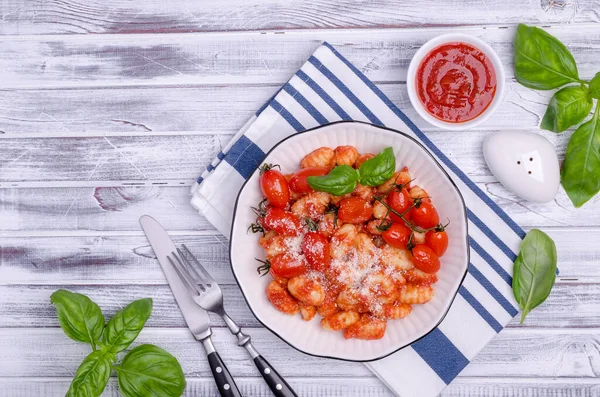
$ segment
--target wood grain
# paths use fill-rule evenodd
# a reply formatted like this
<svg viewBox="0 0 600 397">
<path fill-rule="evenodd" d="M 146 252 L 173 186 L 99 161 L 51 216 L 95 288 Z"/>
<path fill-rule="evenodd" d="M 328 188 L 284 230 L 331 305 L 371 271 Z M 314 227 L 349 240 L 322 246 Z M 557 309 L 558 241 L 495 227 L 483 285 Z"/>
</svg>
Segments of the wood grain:
<svg viewBox="0 0 600 397">
<path fill-rule="evenodd" d="M 0 125 L 4 133 L 0 135 L 0 141 L 15 138 L 111 137 L 116 136 L 145 137 L 150 136 L 156 139 L 167 139 L 171 136 L 206 135 L 204 139 L 214 139 L 211 134 L 222 135 L 233 134 L 279 89 L 279 85 L 229 85 L 222 87 L 218 86 L 133 87 L 129 88 L 113 87 L 102 89 L 47 90 L 23 89 L 2 91 L 0 98 Z M 502 129 L 534 130 L 539 131 L 538 127 L 553 92 L 533 91 L 509 80 L 503 104 L 488 120 L 467 136 L 467 142 L 478 142 L 482 137 L 481 132 Z M 442 133 L 419 117 L 409 101 L 406 85 L 402 83 L 379 83 L 379 88 L 420 128 L 429 133 Z M 567 142 L 565 135 L 546 134 L 552 141 Z M 10 160 L 20 153 L 3 153 L 3 158 Z M 442 135 L 448 138 L 449 132 L 443 132 L 439 139 L 444 142 Z M 221 137 L 222 142 L 226 144 L 228 137 Z"/>
<path fill-rule="evenodd" d="M 542 378 L 528 379 L 478 378 L 458 377 L 442 392 L 441 397 L 484 397 L 503 396 L 526 397 L 596 397 L 600 388 L 600 382 L 593 378 Z M 285 378 L 301 396 L 317 395 L 323 397 L 389 397 L 393 394 L 376 378 L 367 376 L 359 378 L 309 378 L 289 377 Z M 63 396 L 68 388 L 71 378 L 30 378 L 8 377 L 0 379 L 0 395 L 15 397 L 43 396 L 48 397 Z M 214 381 L 208 378 L 196 378 L 188 377 L 184 397 L 219 397 Z M 272 393 L 261 378 L 236 377 L 236 382 L 243 394 L 255 397 L 271 397 Z M 116 379 L 112 377 L 102 397 L 120 397 Z"/>
<path fill-rule="evenodd" d="M 16 328 L 25 327 L 58 327 L 55 310 L 50 303 L 50 296 L 56 289 L 63 288 L 88 295 L 99 304 L 105 314 L 110 317 L 118 310 L 133 300 L 152 296 L 154 303 L 153 315 L 148 322 L 148 326 L 169 328 L 186 326 L 183 318 L 168 286 L 163 282 L 159 285 L 133 284 L 127 285 L 125 281 L 118 285 L 70 285 L 66 282 L 59 285 L 16 285 L 0 286 L 0 299 L 3 303 L 0 307 L 0 327 Z M 600 284 L 582 284 L 571 282 L 559 282 L 555 286 L 548 300 L 529 314 L 524 325 L 519 326 L 518 319 L 514 319 L 509 326 L 521 329 L 528 328 L 600 328 L 600 315 L 597 309 L 597 303 L 600 298 Z M 231 316 L 244 327 L 262 327 L 249 309 L 237 285 L 221 285 L 224 292 L 226 305 Z M 224 326 L 223 322 L 216 316 L 210 316 L 215 326 Z M 222 264 L 222 272 L 229 272 L 227 264 Z"/>
<path fill-rule="evenodd" d="M 594 378 L 599 369 L 600 361 L 597 346 L 599 342 L 598 328 L 583 330 L 550 329 L 546 330 L 526 329 L 506 329 L 490 342 L 461 373 L 460 377 L 498 377 L 508 379 L 563 377 Z M 20 328 L 18 333 L 11 329 L 0 329 L 0 349 L 3 353 L 3 360 L 12 364 L 0 367 L 0 377 L 25 376 L 70 377 L 81 361 L 90 350 L 89 346 L 77 343 L 65 336 L 61 329 L 36 329 Z M 373 376 L 363 364 L 337 361 L 309 356 L 296 351 L 265 329 L 254 328 L 248 330 L 257 349 L 285 376 L 325 378 L 336 377 L 368 377 Z M 206 360 L 202 359 L 203 352 L 200 344 L 195 342 L 188 329 L 163 329 L 149 328 L 143 330 L 135 344 L 150 343 L 163 347 L 178 358 L 187 377 L 210 377 L 210 371 Z M 216 328 L 214 332 L 213 340 L 233 375 L 237 377 L 257 376 L 255 367 L 248 363 L 247 352 L 234 344 L 234 337 L 225 328 Z M 61 360 L 57 362 L 56 351 L 61 351 Z"/>
<path fill-rule="evenodd" d="M 513 78 L 513 44 L 515 29 L 514 25 L 506 29 L 471 28 L 465 29 L 372 29 L 366 36 L 364 30 L 335 30 L 288 32 L 281 34 L 242 33 L 234 34 L 107 35 L 18 37 L 0 42 L 0 70 L 3 76 L 0 88 L 70 88 L 147 85 L 164 85 L 281 84 L 290 78 L 324 40 L 332 44 L 360 70 L 376 83 L 405 81 L 407 69 L 414 54 L 423 43 L 436 36 L 449 31 L 474 35 L 486 41 L 498 54 L 504 66 L 507 78 Z M 591 78 L 597 71 L 597 52 L 600 47 L 600 33 L 595 25 L 578 25 L 574 26 L 554 26 L 546 29 L 566 43 L 575 56 L 581 78 Z"/>
<path fill-rule="evenodd" d="M 11 236 L 16 230 L 21 234 L 41 235 L 48 234 L 67 233 L 71 235 L 77 232 L 89 236 L 100 235 L 104 232 L 121 231 L 131 231 L 140 232 L 139 217 L 145 214 L 154 215 L 169 231 L 215 231 L 213 227 L 189 205 L 189 187 L 148 186 L 144 187 L 118 186 L 120 181 L 112 181 L 112 187 L 84 188 L 32 188 L 0 189 L 0 215 L 4 221 L 0 225 L 0 235 Z M 553 202 L 545 204 L 538 204 L 524 201 L 508 191 L 497 182 L 481 182 L 476 184 L 504 209 L 516 222 L 524 227 L 540 227 L 555 226 L 566 227 L 575 226 L 588 227 L 600 224 L 600 197 L 595 198 L 580 209 L 574 208 L 562 190 Z M 55 185 L 46 181 L 46 187 Z"/>
<path fill-rule="evenodd" d="M 116 285 L 120 284 L 165 285 L 166 281 L 149 244 L 140 231 L 127 234 L 123 232 L 107 233 L 102 235 L 98 232 L 91 231 L 89 236 L 73 235 L 57 236 L 58 232 L 53 235 L 39 236 L 3 236 L 0 251 L 0 285 L 10 286 L 27 285 L 31 288 L 35 285 Z M 596 244 L 600 239 L 600 229 L 543 228 L 556 241 L 560 273 L 557 280 L 567 283 L 600 283 L 600 268 L 598 264 L 597 248 Z M 236 284 L 229 267 L 228 243 L 225 237 L 207 231 L 195 233 L 184 231 L 170 233 L 177 244 L 186 244 L 219 283 L 228 284 Z M 586 289 L 583 285 L 577 289 Z M 592 291 L 597 286 L 591 286 Z M 45 302 L 43 296 L 40 302 Z"/>
<path fill-rule="evenodd" d="M 201 1 L 177 0 L 166 5 L 158 0 L 139 2 L 127 2 L 120 0 L 79 2 L 72 0 L 57 2 L 43 2 L 32 0 L 6 0 L 0 13 L 3 24 L 0 32 L 5 35 L 43 34 L 136 33 L 148 32 L 159 33 L 255 30 L 266 31 L 275 30 L 347 28 L 406 28 L 431 26 L 472 25 L 503 26 L 520 22 L 537 23 L 578 22 L 598 22 L 598 1 L 567 1 L 563 3 L 551 3 L 536 1 L 526 4 L 517 0 L 484 3 L 473 1 L 445 3 L 433 0 L 418 1 L 408 7 L 405 3 L 388 0 L 379 0 L 366 3 L 359 0 L 345 0 L 334 3 L 318 0 L 281 2 L 276 0 L 260 1 L 235 0 L 216 4 L 207 0 Z"/>
</svg>

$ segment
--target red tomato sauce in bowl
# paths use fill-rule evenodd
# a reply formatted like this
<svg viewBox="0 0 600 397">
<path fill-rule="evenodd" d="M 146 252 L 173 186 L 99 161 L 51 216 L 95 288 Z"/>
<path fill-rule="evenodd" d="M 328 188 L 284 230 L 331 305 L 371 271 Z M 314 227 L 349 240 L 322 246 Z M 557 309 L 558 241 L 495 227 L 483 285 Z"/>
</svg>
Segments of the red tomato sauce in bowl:
<svg viewBox="0 0 600 397">
<path fill-rule="evenodd" d="M 480 50 L 473 45 L 461 42 L 450 42 L 439 46 L 430 51 L 421 62 L 417 69 L 415 85 L 419 99 L 429 114 L 442 121 L 454 123 L 466 122 L 475 118 L 484 112 L 492 102 L 496 93 L 497 82 L 495 69 L 490 59 Z"/>
</svg>

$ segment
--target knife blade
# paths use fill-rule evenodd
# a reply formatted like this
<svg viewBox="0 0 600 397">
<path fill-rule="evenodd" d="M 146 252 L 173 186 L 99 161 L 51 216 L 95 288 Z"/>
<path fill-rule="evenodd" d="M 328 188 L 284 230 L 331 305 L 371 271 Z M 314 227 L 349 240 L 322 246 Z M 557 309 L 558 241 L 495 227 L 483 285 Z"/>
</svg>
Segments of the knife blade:
<svg viewBox="0 0 600 397">
<path fill-rule="evenodd" d="M 155 219 L 147 215 L 143 215 L 139 220 L 140 224 L 146 235 L 165 275 L 177 303 L 193 336 L 198 340 L 202 340 L 211 335 L 210 322 L 209 316 L 207 312 L 195 303 L 173 267 L 166 257 L 176 251 L 176 247 L 170 237 L 161 225 Z"/>
</svg>

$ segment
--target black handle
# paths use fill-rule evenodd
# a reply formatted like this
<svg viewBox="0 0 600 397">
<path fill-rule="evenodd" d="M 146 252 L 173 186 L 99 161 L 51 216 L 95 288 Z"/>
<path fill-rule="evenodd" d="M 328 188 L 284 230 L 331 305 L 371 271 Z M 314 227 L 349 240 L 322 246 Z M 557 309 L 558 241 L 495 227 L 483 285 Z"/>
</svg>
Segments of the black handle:
<svg viewBox="0 0 600 397">
<path fill-rule="evenodd" d="M 262 355 L 257 355 L 254 359 L 255 364 L 268 385 L 276 397 L 297 397 L 297 395 L 284 379 L 268 362 Z"/>
<path fill-rule="evenodd" d="M 222 397 L 242 397 L 242 396 L 233 378 L 225 365 L 225 364 L 217 352 L 213 352 L 207 355 L 212 373 L 217 385 L 219 392 Z"/>
</svg>

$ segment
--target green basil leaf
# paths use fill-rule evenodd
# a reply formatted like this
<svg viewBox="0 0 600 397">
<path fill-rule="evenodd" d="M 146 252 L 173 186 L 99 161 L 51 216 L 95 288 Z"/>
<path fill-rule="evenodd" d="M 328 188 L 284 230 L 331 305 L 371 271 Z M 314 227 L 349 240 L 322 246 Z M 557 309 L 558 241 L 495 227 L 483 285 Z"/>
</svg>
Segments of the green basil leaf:
<svg viewBox="0 0 600 397">
<path fill-rule="evenodd" d="M 583 121 L 589 114 L 593 106 L 593 102 L 589 89 L 583 85 L 577 86 L 569 86 L 561 89 L 555 93 L 550 102 L 541 124 L 541 128 L 555 132 L 562 132 L 570 127 Z"/>
<path fill-rule="evenodd" d="M 117 372 L 120 391 L 125 397 L 178 397 L 182 395 L 185 389 L 186 384 L 182 368 L 176 358 L 169 353 L 156 346 L 147 344 L 138 346 L 130 351 L 123 360 L 120 366 L 116 368 Z"/>
<path fill-rule="evenodd" d="M 56 307 L 58 319 L 61 327 L 68 336 L 77 341 L 89 343 L 95 350 L 95 344 L 101 338 L 104 327 L 105 321 L 104 317 L 99 306 L 88 297 L 84 295 L 61 289 L 54 292 L 51 296 L 51 303 Z"/>
<path fill-rule="evenodd" d="M 343 165 L 333 168 L 327 175 L 321 176 L 311 176 L 307 178 L 307 182 L 313 190 L 330 193 L 336 196 L 341 196 L 350 193 L 355 189 L 358 179 L 357 171 L 353 168 L 347 165 Z"/>
<path fill-rule="evenodd" d="M 67 393 L 65 397 L 96 397 L 100 396 L 109 380 L 111 372 L 111 362 L 109 358 L 104 352 L 97 350 L 88 355 L 79 367 Z"/>
<path fill-rule="evenodd" d="M 589 87 L 591 94 L 592 98 L 600 99 L 600 73 L 599 71 L 590 82 Z"/>
<path fill-rule="evenodd" d="M 514 44 L 514 58 L 515 76 L 518 82 L 527 87 L 542 90 L 554 89 L 571 82 L 579 82 L 579 77 L 575 61 L 569 50 L 556 38 L 539 28 L 520 24 L 517 29 Z"/>
<path fill-rule="evenodd" d="M 360 183 L 363 185 L 375 187 L 381 185 L 393 176 L 396 166 L 394 153 L 392 148 L 388 147 L 383 150 L 376 156 L 362 163 L 359 169 Z"/>
<path fill-rule="evenodd" d="M 127 306 L 116 313 L 108 323 L 104 332 L 103 343 L 103 350 L 110 352 L 115 354 L 127 348 L 137 337 L 143 328 L 152 311 L 152 298 L 147 298 L 134 301 Z"/>
<path fill-rule="evenodd" d="M 567 149 L 561 172 L 561 183 L 570 199 L 576 207 L 580 207 L 600 191 L 600 106 L 597 105 L 594 115 L 591 120 L 579 126 L 579 127 L 571 137 Z"/>
<path fill-rule="evenodd" d="M 521 244 L 520 252 L 514 264 L 513 275 L 513 293 L 522 310 L 521 324 L 530 311 L 544 302 L 550 293 L 555 281 L 557 262 L 557 253 L 554 241 L 545 233 L 537 229 L 532 229 L 526 236 Z"/>
</svg>

